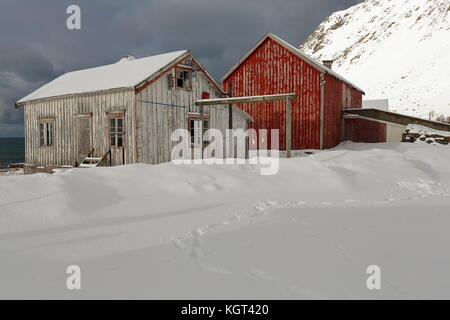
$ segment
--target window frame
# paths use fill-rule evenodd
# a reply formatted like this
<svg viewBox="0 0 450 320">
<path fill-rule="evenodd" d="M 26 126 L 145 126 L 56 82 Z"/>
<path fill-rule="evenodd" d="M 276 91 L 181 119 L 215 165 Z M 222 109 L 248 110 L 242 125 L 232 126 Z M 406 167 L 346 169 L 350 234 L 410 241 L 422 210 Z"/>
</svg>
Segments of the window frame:
<svg viewBox="0 0 450 320">
<path fill-rule="evenodd" d="M 191 146 L 194 146 L 198 144 L 195 141 L 195 121 L 200 122 L 200 116 L 189 116 L 188 119 L 188 129 L 190 136 L 190 142 Z M 210 121 L 210 120 L 209 116 L 204 116 L 203 121 L 203 130 L 202 134 L 204 137 L 205 132 L 209 129 Z M 204 148 L 208 143 L 208 141 L 203 140 L 203 142 Z"/>
<path fill-rule="evenodd" d="M 39 142 L 39 147 L 42 148 L 49 148 L 54 146 L 55 138 L 55 119 L 40 119 L 42 120 L 38 120 Z"/>
<path fill-rule="evenodd" d="M 175 69 L 174 83 L 174 87 L 177 89 L 182 90 L 186 90 L 191 91 L 192 89 L 192 84 L 193 72 L 192 68 L 184 67 L 177 66 Z M 183 81 L 183 86 L 179 86 L 179 80 Z M 182 75 L 188 75 L 187 77 Z"/>
<path fill-rule="evenodd" d="M 124 131 L 125 118 L 123 114 L 113 114 L 109 116 L 108 117 L 108 134 L 109 144 L 111 148 L 124 148 L 125 138 L 125 129 Z M 121 121 L 121 126 L 119 126 L 119 121 Z M 112 126 L 112 122 L 114 122 L 114 126 Z M 118 129 L 120 128 L 121 130 Z M 120 145 L 119 143 L 120 140 Z"/>
</svg>

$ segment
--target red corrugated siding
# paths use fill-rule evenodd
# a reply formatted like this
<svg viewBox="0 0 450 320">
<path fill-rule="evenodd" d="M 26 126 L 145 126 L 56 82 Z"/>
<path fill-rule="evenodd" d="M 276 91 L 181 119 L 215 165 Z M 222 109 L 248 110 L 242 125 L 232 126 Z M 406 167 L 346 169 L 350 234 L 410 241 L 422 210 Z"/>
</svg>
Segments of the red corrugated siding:
<svg viewBox="0 0 450 320">
<path fill-rule="evenodd" d="M 345 119 L 344 122 L 344 133 L 343 140 L 348 140 L 356 142 L 357 138 L 357 119 Z"/>
<path fill-rule="evenodd" d="M 248 96 L 268 94 L 295 93 L 299 96 L 293 101 L 292 134 L 292 149 L 320 149 L 320 72 L 305 62 L 301 58 L 268 37 L 256 50 L 225 79 L 224 84 L 225 91 L 229 91 L 229 83 L 233 82 L 233 96 Z M 337 145 L 342 139 L 342 110 L 346 108 L 362 108 L 362 93 L 343 82 L 330 75 L 326 75 L 324 91 L 324 148 L 331 148 Z M 261 129 L 280 129 L 280 149 L 285 150 L 285 101 L 244 104 L 237 105 L 251 115 L 256 121 L 250 124 L 250 128 Z"/>
<path fill-rule="evenodd" d="M 342 113 L 344 109 L 353 108 L 362 108 L 362 93 L 345 83 L 330 75 L 325 75 L 325 88 L 324 111 L 324 139 L 323 148 L 332 148 L 339 144 L 343 137 L 342 128 Z"/>
<path fill-rule="evenodd" d="M 329 75 L 325 75 L 325 80 L 324 110 L 323 114 L 324 116 L 323 148 L 331 148 L 337 145 L 341 140 L 341 135 L 343 100 L 343 82 Z"/>
<path fill-rule="evenodd" d="M 350 88 L 351 96 L 351 103 L 350 108 L 362 108 L 362 96 L 363 96 L 361 92 L 353 88 Z"/>
<path fill-rule="evenodd" d="M 292 149 L 318 149 L 320 145 L 320 86 L 319 82 L 320 72 L 310 66 L 290 51 L 268 38 L 224 81 L 225 90 L 229 91 L 229 83 L 233 82 L 233 96 L 248 96 L 265 94 L 296 93 L 299 97 L 292 102 Z M 285 101 L 259 103 L 241 104 L 237 105 L 252 116 L 255 120 L 249 127 L 257 129 L 280 129 L 280 149 L 285 150 Z"/>
<path fill-rule="evenodd" d="M 345 135 L 344 139 L 356 142 L 375 143 L 382 142 L 386 142 L 386 124 L 374 121 L 363 119 L 345 119 Z"/>
</svg>

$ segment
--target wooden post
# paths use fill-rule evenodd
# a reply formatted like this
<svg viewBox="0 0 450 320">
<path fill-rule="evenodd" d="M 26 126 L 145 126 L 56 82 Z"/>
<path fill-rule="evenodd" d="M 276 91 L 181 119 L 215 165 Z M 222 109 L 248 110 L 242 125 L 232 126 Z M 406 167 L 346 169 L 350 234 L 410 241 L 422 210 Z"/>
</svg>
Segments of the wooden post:
<svg viewBox="0 0 450 320">
<path fill-rule="evenodd" d="M 228 104 L 229 114 L 229 129 L 233 129 L 233 113 L 232 109 L 233 107 L 232 103 L 230 103 Z M 228 94 L 231 99 L 232 95 L 232 82 L 230 82 L 229 87 L 229 92 Z"/>
<path fill-rule="evenodd" d="M 322 150 L 324 145 L 324 96 L 324 89 L 325 81 L 324 74 L 321 74 L 320 77 L 320 150 Z"/>
<path fill-rule="evenodd" d="M 291 158 L 291 149 L 292 133 L 291 135 L 292 129 L 292 107 L 291 100 L 290 98 L 286 98 L 286 117 L 285 122 L 286 120 L 285 126 L 286 134 L 285 132 L 286 138 L 286 156 L 287 158 Z"/>
<path fill-rule="evenodd" d="M 228 105 L 229 120 L 229 124 L 228 126 L 229 130 L 232 130 L 233 128 L 233 113 L 232 108 L 233 110 L 233 105 L 234 104 L 230 103 Z M 228 149 L 229 155 L 230 157 L 234 158 L 234 139 L 232 134 L 230 134 L 230 141 L 228 141 L 229 145 L 229 151 Z M 230 82 L 229 87 L 228 97 L 232 98 L 232 82 Z M 226 159 L 226 154 L 225 157 Z"/>
<path fill-rule="evenodd" d="M 202 104 L 200 107 L 200 135 L 201 135 L 200 140 L 201 146 L 200 144 L 201 155 L 201 159 L 203 159 L 203 131 L 204 107 Z"/>
<path fill-rule="evenodd" d="M 286 130 L 286 145 L 287 157 L 290 158 L 291 157 L 292 125 L 292 100 L 297 97 L 295 93 L 290 93 L 288 94 L 283 94 L 265 95 L 245 97 L 224 98 L 214 99 L 203 99 L 196 102 L 195 101 L 195 105 L 201 107 L 206 105 L 210 105 L 214 106 L 219 105 L 228 105 L 232 107 L 232 104 L 245 103 L 264 102 L 273 101 L 277 101 L 286 100 L 285 132 Z M 232 129 L 232 122 L 230 126 Z M 234 154 L 234 147 L 233 152 Z"/>
</svg>

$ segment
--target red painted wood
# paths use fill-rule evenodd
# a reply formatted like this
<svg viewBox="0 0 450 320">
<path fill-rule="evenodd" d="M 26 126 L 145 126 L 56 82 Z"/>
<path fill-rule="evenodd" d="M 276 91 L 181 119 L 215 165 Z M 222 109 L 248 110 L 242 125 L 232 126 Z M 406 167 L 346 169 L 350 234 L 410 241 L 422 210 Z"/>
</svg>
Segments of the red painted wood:
<svg viewBox="0 0 450 320">
<path fill-rule="evenodd" d="M 335 147 L 341 140 L 341 134 L 342 110 L 344 106 L 344 91 L 346 88 L 345 84 L 341 81 L 327 74 L 325 77 L 324 112 L 324 139 L 323 146 L 325 149 Z"/>
<path fill-rule="evenodd" d="M 324 148 L 332 148 L 336 146 L 341 142 L 343 133 L 343 122 L 342 115 L 344 109 L 355 108 L 362 108 L 362 93 L 340 80 L 330 75 L 325 75 L 325 82 L 324 117 Z"/>
<path fill-rule="evenodd" d="M 363 119 L 345 119 L 345 129 L 344 140 L 349 140 L 354 142 L 377 143 L 382 142 L 386 142 L 386 124 L 374 121 Z"/>
<path fill-rule="evenodd" d="M 290 51 L 268 38 L 224 81 L 225 92 L 229 89 L 229 83 L 233 82 L 233 96 L 247 96 L 267 94 L 297 93 L 298 97 L 292 101 L 292 149 L 311 149 L 320 147 L 320 91 L 319 82 L 320 72 L 305 63 Z M 255 120 L 249 127 L 257 129 L 280 129 L 280 149 L 285 150 L 285 101 L 275 101 L 267 102 L 240 104 L 238 106 L 251 115 Z"/>
<path fill-rule="evenodd" d="M 320 107 L 321 103 L 320 72 L 290 50 L 268 37 L 224 80 L 224 90 L 229 92 L 229 83 L 233 83 L 233 96 L 248 96 L 268 94 L 296 93 L 298 97 L 292 101 L 292 149 L 320 149 Z M 347 107 L 352 108 L 362 107 L 362 94 L 334 77 L 327 74 L 326 78 L 324 100 L 324 147 L 329 148 L 333 147 L 341 141 L 342 129 L 342 110 Z M 255 121 L 250 124 L 250 128 L 259 129 L 280 129 L 280 149 L 285 151 L 285 101 L 280 101 L 271 102 L 249 103 L 236 105 L 253 117 Z"/>
<path fill-rule="evenodd" d="M 344 122 L 344 131 L 343 140 L 348 140 L 356 142 L 357 138 L 357 119 L 345 119 Z"/>
<path fill-rule="evenodd" d="M 209 92 L 202 92 L 202 99 L 209 99 L 210 97 L 210 96 Z"/>
</svg>

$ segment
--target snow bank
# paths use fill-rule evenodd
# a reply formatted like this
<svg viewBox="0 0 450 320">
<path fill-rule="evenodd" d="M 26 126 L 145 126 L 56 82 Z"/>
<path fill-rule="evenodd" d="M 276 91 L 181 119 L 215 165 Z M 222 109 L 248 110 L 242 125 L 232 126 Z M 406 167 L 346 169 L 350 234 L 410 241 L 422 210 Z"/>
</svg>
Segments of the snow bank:
<svg viewBox="0 0 450 320">
<path fill-rule="evenodd" d="M 0 254 L 1 258 L 0 297 L 82 298 L 307 298 L 450 297 L 450 287 L 439 282 L 448 274 L 450 259 L 445 253 L 450 237 L 448 232 L 450 199 L 450 150 L 443 146 L 390 143 L 376 145 L 346 143 L 333 150 L 320 152 L 307 157 L 280 160 L 280 172 L 274 176 L 260 176 L 258 165 L 147 165 L 139 164 L 113 168 L 69 169 L 52 175 L 42 174 L 0 177 Z M 64 269 L 70 264 L 80 265 L 84 274 L 82 292 L 76 293 L 65 289 Z M 375 293 L 365 288 L 366 266 L 378 263 L 386 276 L 383 280 L 384 290 Z"/>
<path fill-rule="evenodd" d="M 450 132 L 446 131 L 442 131 L 431 128 L 424 126 L 413 124 L 409 124 L 406 129 L 407 130 L 411 133 L 416 133 L 420 135 L 426 135 L 424 134 L 433 135 L 437 135 L 445 137 L 450 137 Z"/>
<path fill-rule="evenodd" d="M 421 142 L 419 141 L 425 142 L 429 144 L 441 144 L 448 145 L 450 142 L 450 132 L 446 131 L 441 131 L 437 130 L 427 127 L 419 125 L 413 124 L 409 124 L 405 130 L 405 137 L 404 141 L 407 142 Z"/>
</svg>

